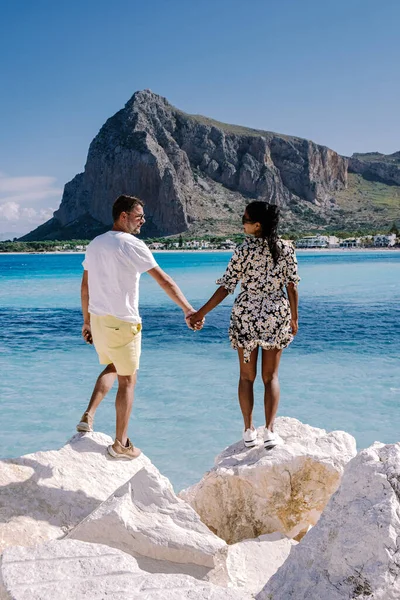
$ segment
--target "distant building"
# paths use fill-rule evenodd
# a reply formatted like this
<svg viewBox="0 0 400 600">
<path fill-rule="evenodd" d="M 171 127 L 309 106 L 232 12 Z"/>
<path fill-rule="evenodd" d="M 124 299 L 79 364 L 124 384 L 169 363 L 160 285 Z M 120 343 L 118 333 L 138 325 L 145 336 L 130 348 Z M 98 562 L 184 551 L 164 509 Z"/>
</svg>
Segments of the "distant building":
<svg viewBox="0 0 400 600">
<path fill-rule="evenodd" d="M 166 244 L 164 243 L 156 242 L 150 243 L 148 247 L 153 250 L 157 250 L 164 249 Z"/>
<path fill-rule="evenodd" d="M 200 247 L 200 242 L 196 240 L 193 240 L 185 242 L 185 246 L 186 248 L 197 249 Z"/>
<path fill-rule="evenodd" d="M 234 250 L 236 247 L 236 243 L 233 241 L 229 239 L 226 239 L 226 240 L 220 243 L 220 248 L 230 250 Z"/>
<path fill-rule="evenodd" d="M 338 247 L 339 241 L 337 237 L 333 236 L 327 236 L 320 235 L 316 236 L 306 236 L 296 241 L 296 248 L 319 248 Z"/>
<path fill-rule="evenodd" d="M 340 247 L 345 248 L 354 248 L 361 247 L 361 239 L 359 238 L 347 238 L 340 241 Z"/>
<path fill-rule="evenodd" d="M 338 237 L 334 236 L 328 236 L 328 247 L 331 248 L 338 248 L 340 243 L 340 239 Z"/>
<path fill-rule="evenodd" d="M 395 245 L 396 243 L 396 234 L 394 233 L 392 234 L 382 235 L 378 235 L 374 236 L 373 246 L 377 247 L 391 247 Z"/>
</svg>

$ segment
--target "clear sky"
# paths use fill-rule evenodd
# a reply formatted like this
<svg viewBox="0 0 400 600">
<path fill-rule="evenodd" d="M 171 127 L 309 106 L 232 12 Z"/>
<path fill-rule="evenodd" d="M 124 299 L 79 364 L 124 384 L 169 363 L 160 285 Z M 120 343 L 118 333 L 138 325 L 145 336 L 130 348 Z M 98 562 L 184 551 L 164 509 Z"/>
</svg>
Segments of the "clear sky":
<svg viewBox="0 0 400 600">
<path fill-rule="evenodd" d="M 136 90 L 147 88 L 167 98 L 172 104 L 189 113 L 203 114 L 222 121 L 304 137 L 328 146 L 345 155 L 358 151 L 377 151 L 391 153 L 400 149 L 400 0 L 390 0 L 158 0 L 0 0 L 0 136 L 0 232 L 25 233 L 46 220 L 59 205 L 64 184 L 84 168 L 89 144 L 107 118 L 121 108 Z"/>
</svg>

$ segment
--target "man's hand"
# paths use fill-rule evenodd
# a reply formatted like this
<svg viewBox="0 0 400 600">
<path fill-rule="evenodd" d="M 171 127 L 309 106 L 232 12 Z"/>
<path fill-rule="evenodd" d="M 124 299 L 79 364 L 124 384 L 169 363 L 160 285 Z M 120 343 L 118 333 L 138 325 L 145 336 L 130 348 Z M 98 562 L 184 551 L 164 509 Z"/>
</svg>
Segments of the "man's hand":
<svg viewBox="0 0 400 600">
<path fill-rule="evenodd" d="M 190 329 L 195 331 L 200 330 L 201 330 L 204 324 L 205 320 L 204 318 L 200 317 L 194 320 L 194 316 L 198 313 L 193 309 L 188 311 L 185 314 L 185 321 L 187 325 Z"/>
<path fill-rule="evenodd" d="M 298 320 L 296 319 L 291 319 L 290 322 L 291 331 L 293 336 L 294 336 L 297 334 L 298 330 Z"/>
<path fill-rule="evenodd" d="M 93 340 L 92 336 L 90 323 L 84 323 L 82 327 L 82 336 L 86 343 L 91 344 L 93 344 Z"/>
</svg>

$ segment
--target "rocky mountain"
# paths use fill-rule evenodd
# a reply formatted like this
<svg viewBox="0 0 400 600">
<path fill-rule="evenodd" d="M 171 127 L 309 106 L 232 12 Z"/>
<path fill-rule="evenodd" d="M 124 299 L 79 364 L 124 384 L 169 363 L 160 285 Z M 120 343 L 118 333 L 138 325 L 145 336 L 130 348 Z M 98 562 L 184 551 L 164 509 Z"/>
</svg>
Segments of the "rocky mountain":
<svg viewBox="0 0 400 600">
<path fill-rule="evenodd" d="M 326 147 L 301 138 L 221 123 L 205 117 L 189 115 L 170 105 L 166 99 L 148 90 L 135 93 L 122 110 L 108 119 L 90 145 L 85 170 L 66 184 L 60 207 L 49 221 L 21 239 L 28 240 L 90 238 L 108 229 L 111 224 L 111 205 L 121 192 L 137 196 L 145 201 L 146 225 L 142 230 L 144 237 L 168 235 L 186 232 L 219 234 L 240 231 L 240 216 L 245 205 L 253 199 L 265 199 L 281 205 L 283 214 L 283 228 L 305 230 L 347 226 L 346 214 L 353 211 L 347 205 L 349 176 L 397 187 L 400 183 L 400 168 L 395 154 L 392 163 L 383 155 L 354 155 L 349 160 Z"/>
<path fill-rule="evenodd" d="M 379 153 L 355 153 L 349 160 L 348 170 L 353 173 L 357 173 L 363 176 L 366 180 L 377 181 L 387 184 L 400 186 L 400 151 L 390 155 L 386 155 Z"/>
</svg>

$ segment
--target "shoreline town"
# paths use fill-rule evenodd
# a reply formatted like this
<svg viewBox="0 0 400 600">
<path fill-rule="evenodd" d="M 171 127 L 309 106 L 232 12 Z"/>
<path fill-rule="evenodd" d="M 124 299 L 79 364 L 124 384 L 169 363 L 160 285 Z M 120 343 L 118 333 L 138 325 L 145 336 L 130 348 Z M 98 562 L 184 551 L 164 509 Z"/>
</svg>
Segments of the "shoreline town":
<svg viewBox="0 0 400 600">
<path fill-rule="evenodd" d="M 361 251 L 382 250 L 400 250 L 400 240 L 395 233 L 391 233 L 341 239 L 335 236 L 326 236 L 322 235 L 306 236 L 293 241 L 296 251 L 309 250 L 328 251 L 357 250 Z M 239 243 L 227 238 L 213 243 L 207 240 L 197 240 L 179 241 L 170 243 L 158 242 L 148 242 L 144 240 L 150 250 L 158 252 L 222 252 L 233 251 Z M 87 244 L 76 244 L 71 240 L 52 247 L 51 250 L 32 247 L 32 250 L 7 250 L 6 243 L 14 244 L 19 242 L 0 242 L 0 254 L 59 254 L 82 253 L 86 251 Z M 36 242 L 25 242 L 30 245 Z"/>
</svg>

